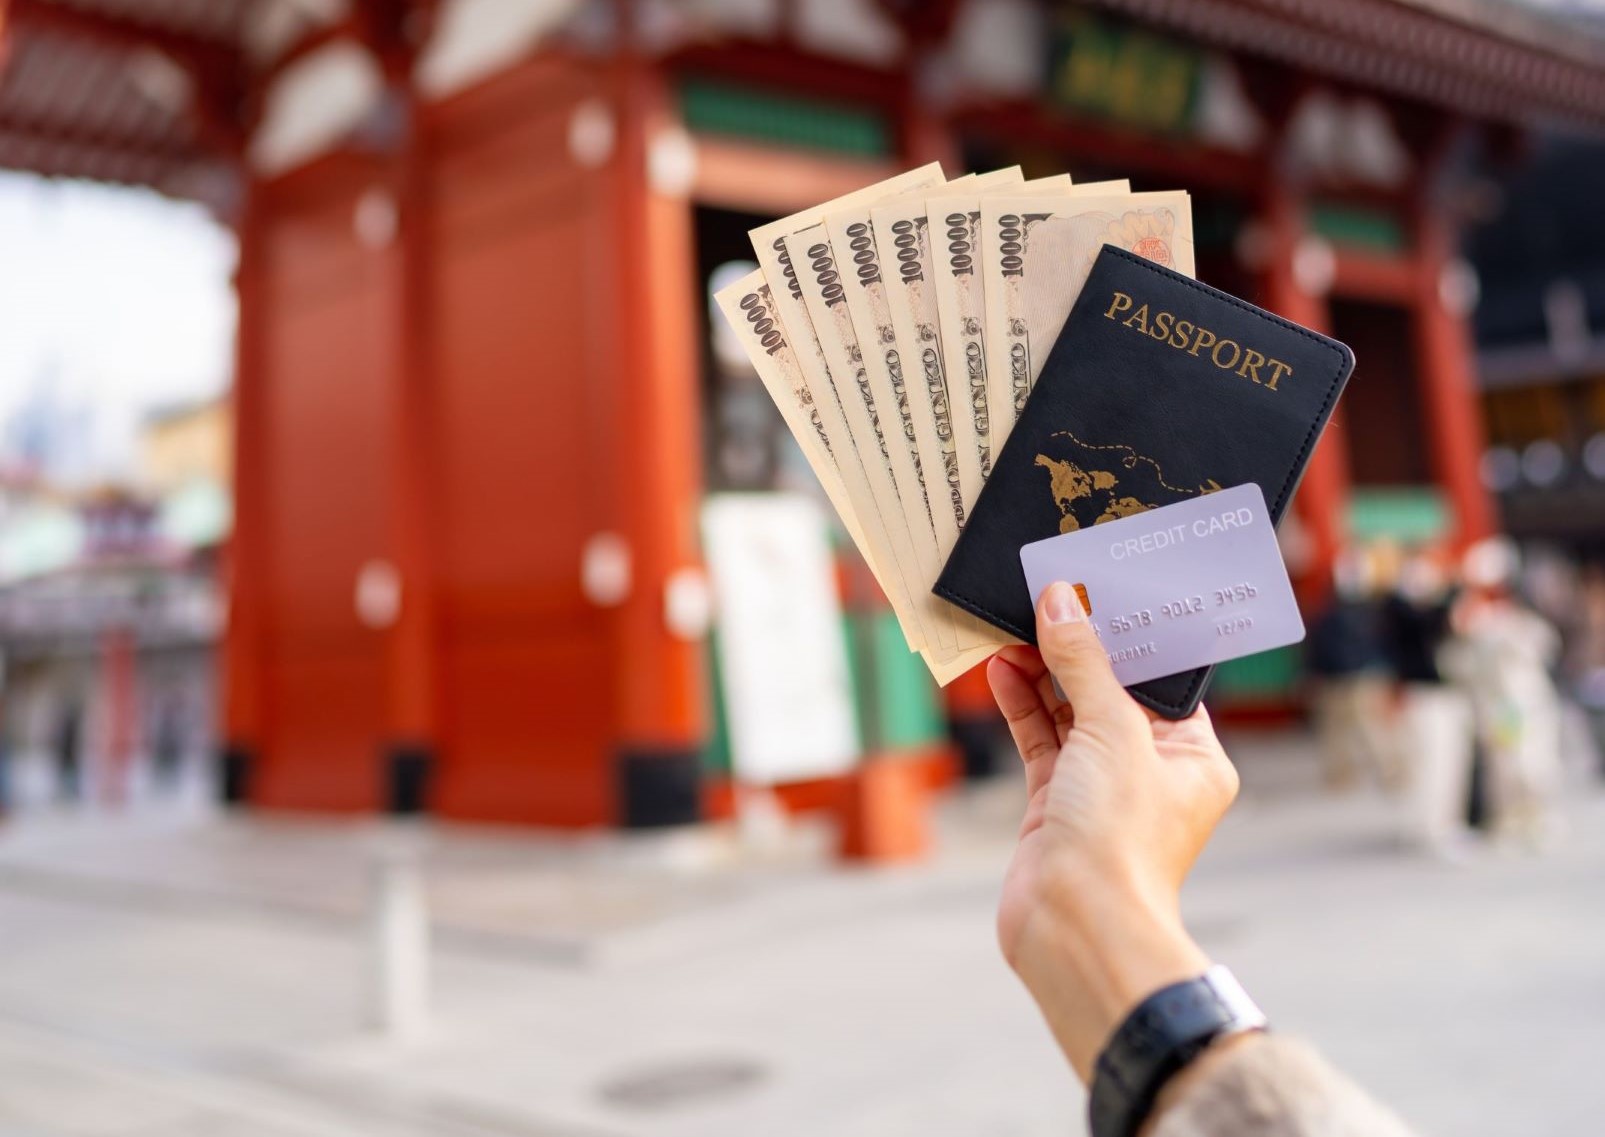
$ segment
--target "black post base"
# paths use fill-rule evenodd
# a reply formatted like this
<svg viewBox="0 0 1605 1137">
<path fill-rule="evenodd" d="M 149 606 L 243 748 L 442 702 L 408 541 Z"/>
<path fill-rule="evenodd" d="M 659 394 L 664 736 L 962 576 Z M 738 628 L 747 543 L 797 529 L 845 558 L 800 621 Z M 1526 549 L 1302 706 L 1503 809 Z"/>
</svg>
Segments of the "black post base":
<svg viewBox="0 0 1605 1137">
<path fill-rule="evenodd" d="M 257 757 L 253 748 L 243 743 L 233 742 L 223 744 L 219 749 L 216 757 L 218 780 L 217 785 L 219 801 L 226 806 L 236 808 L 249 804 L 250 790 Z"/>
<path fill-rule="evenodd" d="M 701 820 L 701 753 L 687 748 L 622 748 L 615 757 L 616 764 L 620 823 L 627 828 L 653 828 L 692 824 Z"/>
<path fill-rule="evenodd" d="M 999 771 L 999 758 L 1000 729 L 997 720 L 989 718 L 954 718 L 950 723 L 950 735 L 960 753 L 962 764 L 962 776 L 967 781 L 979 781 L 995 776 Z"/>
<path fill-rule="evenodd" d="M 388 814 L 399 816 L 419 815 L 429 811 L 436 757 L 433 747 L 425 743 L 390 743 L 383 748 L 381 758 L 381 774 L 383 781 L 383 807 Z"/>
</svg>

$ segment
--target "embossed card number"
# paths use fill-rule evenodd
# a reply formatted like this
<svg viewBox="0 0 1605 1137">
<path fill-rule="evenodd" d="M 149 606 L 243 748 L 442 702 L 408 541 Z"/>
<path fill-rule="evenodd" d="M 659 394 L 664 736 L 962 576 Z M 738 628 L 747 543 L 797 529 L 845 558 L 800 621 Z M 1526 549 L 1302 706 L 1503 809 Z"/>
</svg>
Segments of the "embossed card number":
<svg viewBox="0 0 1605 1137">
<path fill-rule="evenodd" d="M 1054 580 L 1075 582 L 1121 683 L 1129 685 L 1301 641 L 1304 630 L 1261 489 L 1248 483 L 1025 545 L 1019 554 L 1033 600 Z"/>
</svg>

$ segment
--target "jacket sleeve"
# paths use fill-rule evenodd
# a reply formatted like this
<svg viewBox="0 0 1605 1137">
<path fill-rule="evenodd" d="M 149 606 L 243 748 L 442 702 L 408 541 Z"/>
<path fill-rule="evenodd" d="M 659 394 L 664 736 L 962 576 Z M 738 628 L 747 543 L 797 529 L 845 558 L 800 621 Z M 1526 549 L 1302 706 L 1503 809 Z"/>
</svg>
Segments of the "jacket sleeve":
<svg viewBox="0 0 1605 1137">
<path fill-rule="evenodd" d="M 1149 1126 L 1148 1137 L 1413 1137 L 1412 1130 L 1306 1045 L 1293 1040 L 1269 1034 L 1251 1044 L 1232 1048 L 1209 1067 Z"/>
</svg>

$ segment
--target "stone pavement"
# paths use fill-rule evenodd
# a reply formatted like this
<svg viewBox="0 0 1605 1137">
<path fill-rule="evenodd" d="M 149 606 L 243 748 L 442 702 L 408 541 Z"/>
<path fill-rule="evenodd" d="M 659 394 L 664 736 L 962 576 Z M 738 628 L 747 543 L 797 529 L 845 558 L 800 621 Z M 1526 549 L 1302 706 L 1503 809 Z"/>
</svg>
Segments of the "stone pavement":
<svg viewBox="0 0 1605 1137">
<path fill-rule="evenodd" d="M 0 1137 L 298 1137 L 314 1135 L 797 1137 L 1041 1137 L 1079 1132 L 1080 1095 L 992 943 L 991 906 L 1019 809 L 1019 783 L 1006 780 L 943 806 L 941 853 L 925 866 L 878 871 L 840 869 L 821 854 L 829 835 L 807 826 L 781 847 L 744 855 L 729 834 L 555 837 L 452 827 L 413 836 L 351 823 L 222 819 L 208 814 L 31 814 L 0 830 Z M 1208 949 L 1233 966 L 1282 1028 L 1307 1035 L 1430 1135 L 1590 1134 L 1605 1111 L 1605 952 L 1605 796 L 1581 780 L 1567 804 L 1571 838 L 1547 856 L 1491 850 L 1452 867 L 1401 850 L 1390 803 L 1368 793 L 1335 800 L 1317 794 L 1307 748 L 1294 738 L 1237 743 L 1246 789 L 1188 892 L 1189 919 Z M 435 928 L 433 1026 L 416 1042 L 390 1041 L 365 1029 L 366 885 L 376 851 L 419 840 Z"/>
</svg>

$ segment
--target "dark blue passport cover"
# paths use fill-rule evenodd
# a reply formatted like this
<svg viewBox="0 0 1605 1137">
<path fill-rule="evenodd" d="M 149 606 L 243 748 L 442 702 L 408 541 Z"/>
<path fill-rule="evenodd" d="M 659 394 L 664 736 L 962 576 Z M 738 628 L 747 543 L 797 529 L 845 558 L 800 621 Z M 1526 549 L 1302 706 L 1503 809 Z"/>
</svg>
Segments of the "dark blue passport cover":
<svg viewBox="0 0 1605 1137">
<path fill-rule="evenodd" d="M 934 588 L 936 594 L 1019 638 L 1034 643 L 1034 616 L 1018 553 L 1026 543 L 1249 481 L 1259 484 L 1274 518 L 1280 520 L 1354 364 L 1347 346 L 1114 246 L 1104 246 L 1021 414 Z M 1138 701 L 1169 718 L 1184 718 L 1197 706 L 1213 669 L 1201 668 L 1131 687 Z"/>
</svg>

